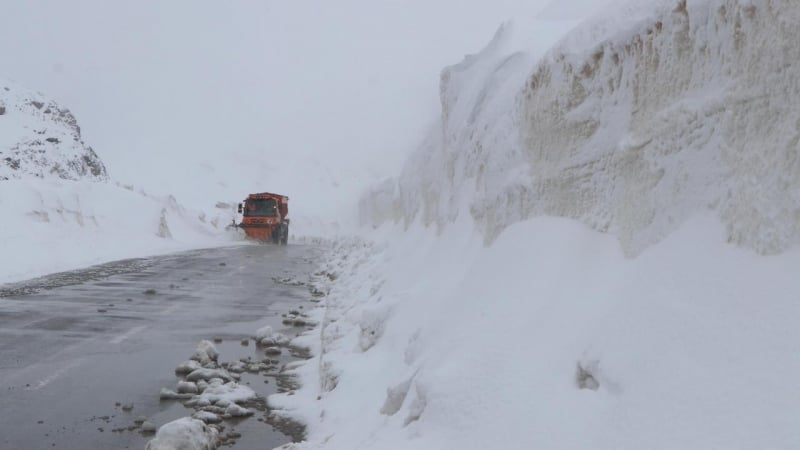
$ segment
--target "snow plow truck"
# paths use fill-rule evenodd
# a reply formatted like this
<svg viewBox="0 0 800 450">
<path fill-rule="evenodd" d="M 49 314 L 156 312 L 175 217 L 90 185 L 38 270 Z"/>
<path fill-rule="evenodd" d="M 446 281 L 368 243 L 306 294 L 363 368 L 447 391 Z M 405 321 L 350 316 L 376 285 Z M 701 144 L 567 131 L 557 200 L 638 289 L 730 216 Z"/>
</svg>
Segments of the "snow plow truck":
<svg viewBox="0 0 800 450">
<path fill-rule="evenodd" d="M 266 192 L 251 194 L 242 202 L 238 204 L 238 211 L 242 216 L 242 221 L 235 226 L 243 229 L 247 237 L 256 240 L 286 245 L 289 233 L 288 204 L 289 197 Z"/>
</svg>

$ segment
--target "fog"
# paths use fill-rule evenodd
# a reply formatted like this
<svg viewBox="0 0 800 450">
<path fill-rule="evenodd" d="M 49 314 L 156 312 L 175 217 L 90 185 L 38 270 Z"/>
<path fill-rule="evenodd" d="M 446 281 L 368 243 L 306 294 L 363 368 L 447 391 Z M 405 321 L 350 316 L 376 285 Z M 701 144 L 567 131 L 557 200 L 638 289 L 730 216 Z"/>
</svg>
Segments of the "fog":
<svg viewBox="0 0 800 450">
<path fill-rule="evenodd" d="M 290 1 L 144 1 L 130 2 L 40 0 L 28 2 L 7 2 L 0 20 L 0 74 L 51 96 L 73 109 L 82 127 L 84 138 L 105 161 L 112 179 L 158 193 L 171 193 L 189 205 L 219 200 L 235 200 L 252 190 L 271 190 L 292 195 L 297 208 L 332 217 L 367 184 L 398 172 L 404 158 L 412 151 L 438 115 L 438 79 L 441 68 L 484 46 L 501 22 L 512 18 L 522 23 L 534 16 L 543 2 L 503 1 L 387 1 L 345 0 L 334 2 Z"/>
</svg>

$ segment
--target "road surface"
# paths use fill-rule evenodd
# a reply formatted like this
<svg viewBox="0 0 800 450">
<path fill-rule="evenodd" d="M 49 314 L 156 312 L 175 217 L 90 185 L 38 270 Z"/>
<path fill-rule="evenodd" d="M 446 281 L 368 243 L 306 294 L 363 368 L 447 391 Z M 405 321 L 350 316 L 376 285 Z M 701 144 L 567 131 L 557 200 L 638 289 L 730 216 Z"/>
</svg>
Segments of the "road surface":
<svg viewBox="0 0 800 450">
<path fill-rule="evenodd" d="M 234 361 L 247 355 L 260 360 L 264 356 L 251 342 L 242 346 L 242 339 L 252 336 L 259 327 L 267 324 L 292 336 L 303 329 L 282 327 L 281 315 L 292 309 L 311 307 L 309 288 L 278 282 L 272 277 L 308 280 L 318 249 L 302 246 L 244 245 L 119 262 L 0 287 L 0 450 L 72 449 L 142 449 L 151 436 L 130 428 L 138 416 L 146 417 L 158 426 L 194 412 L 175 401 L 159 402 L 159 390 L 163 387 L 174 389 L 177 380 L 173 370 L 177 364 L 189 358 L 200 339 L 219 339 L 220 360 Z M 272 448 L 290 440 L 271 428 L 260 415 L 225 426 L 242 434 L 232 448 L 244 450 Z M 241 380 L 263 397 L 275 391 L 275 382 L 261 376 L 245 374 Z"/>
</svg>

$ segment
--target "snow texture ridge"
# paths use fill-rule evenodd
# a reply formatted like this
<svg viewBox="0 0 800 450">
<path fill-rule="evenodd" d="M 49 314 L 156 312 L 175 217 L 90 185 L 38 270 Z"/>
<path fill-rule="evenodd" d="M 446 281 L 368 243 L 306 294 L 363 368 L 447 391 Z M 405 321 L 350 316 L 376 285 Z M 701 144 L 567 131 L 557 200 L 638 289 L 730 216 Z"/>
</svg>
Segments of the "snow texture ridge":
<svg viewBox="0 0 800 450">
<path fill-rule="evenodd" d="M 0 181 L 12 179 L 54 179 L 105 181 L 108 177 L 105 166 L 93 149 L 83 142 L 80 128 L 74 115 L 66 108 L 38 93 L 28 90 L 6 80 L 0 78 Z"/>
<path fill-rule="evenodd" d="M 361 221 L 375 225 L 391 219 L 409 224 L 416 220 L 441 228 L 469 212 L 489 244 L 508 226 L 529 218 L 546 215 L 578 219 L 596 230 L 616 234 L 626 254 L 632 256 L 663 239 L 695 213 L 712 209 L 725 224 L 729 241 L 764 254 L 780 253 L 800 240 L 800 114 L 800 20 L 800 3 L 792 0 L 674 0 L 647 3 L 650 12 L 623 18 L 599 20 L 578 28 L 535 65 L 503 44 L 512 30 L 505 26 L 486 49 L 443 71 L 441 85 L 442 121 L 408 163 L 400 177 L 378 186 L 361 201 Z"/>
</svg>

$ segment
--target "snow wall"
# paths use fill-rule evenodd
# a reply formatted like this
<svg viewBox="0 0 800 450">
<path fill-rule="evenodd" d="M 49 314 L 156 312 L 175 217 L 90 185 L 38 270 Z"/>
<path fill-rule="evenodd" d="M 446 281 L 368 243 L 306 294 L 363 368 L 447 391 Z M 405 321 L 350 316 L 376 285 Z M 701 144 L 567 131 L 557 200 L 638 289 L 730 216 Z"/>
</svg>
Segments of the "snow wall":
<svg viewBox="0 0 800 450">
<path fill-rule="evenodd" d="M 271 405 L 309 424 L 308 440 L 293 448 L 358 449 L 555 449 L 794 448 L 800 444 L 795 418 L 800 416 L 797 347 L 799 249 L 798 157 L 800 134 L 800 3 L 788 0 L 642 1 L 613 9 L 573 31 L 541 59 L 517 49 L 513 26 L 504 26 L 484 50 L 441 72 L 442 118 L 396 179 L 388 180 L 361 198 L 361 222 L 372 229 L 373 243 L 340 242 L 315 279 L 327 298 L 314 313 L 321 326 L 296 341 L 311 347 L 316 357 L 296 369 L 305 386 L 295 394 L 270 396 Z"/>
<path fill-rule="evenodd" d="M 798 241 L 800 234 L 800 108 L 800 47 L 800 4 L 789 0 L 759 1 L 663 1 L 658 14 L 626 13 L 627 23 L 618 16 L 586 25 L 571 34 L 530 71 L 523 53 L 509 54 L 503 44 L 511 30 L 502 29 L 486 49 L 443 71 L 441 85 L 442 121 L 397 180 L 391 180 L 362 200 L 362 221 L 376 226 L 388 220 L 402 221 L 407 227 L 417 219 L 441 229 L 462 214 L 471 214 L 489 244 L 510 224 L 541 215 L 575 218 L 597 230 L 617 236 L 628 255 L 635 255 L 666 236 L 697 211 L 714 210 L 726 226 L 729 241 L 763 253 L 779 253 Z"/>
</svg>

